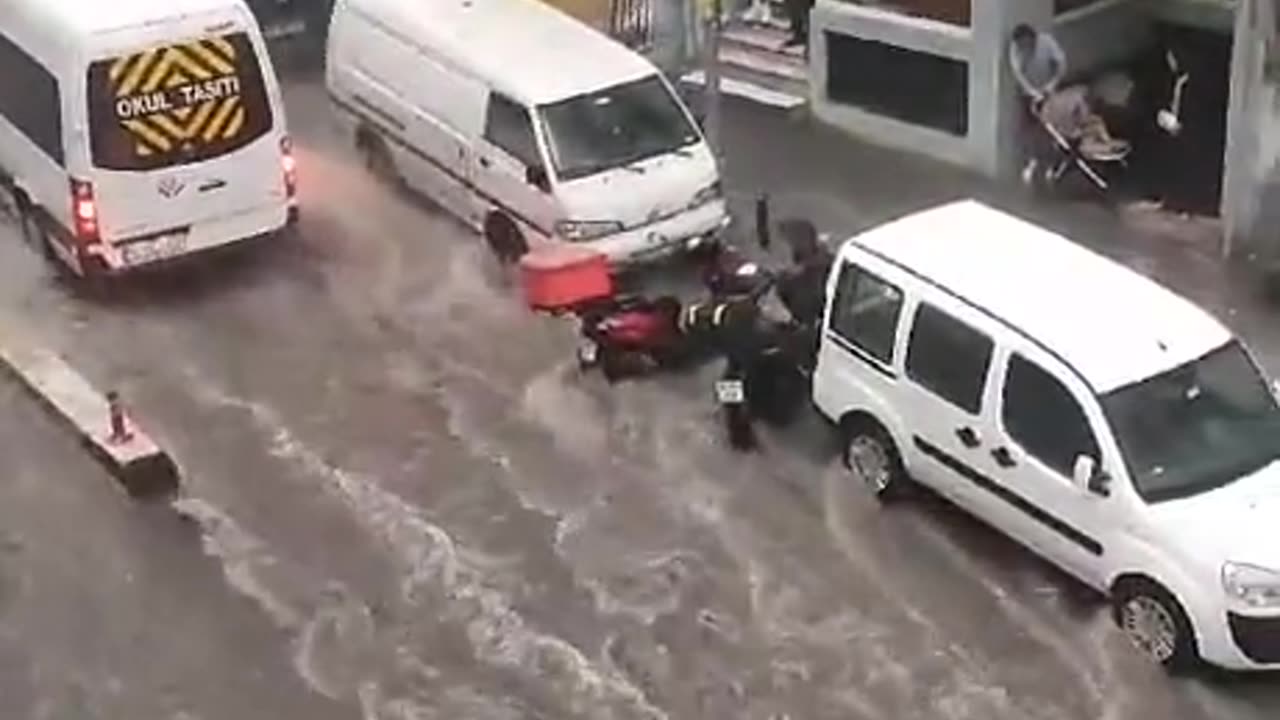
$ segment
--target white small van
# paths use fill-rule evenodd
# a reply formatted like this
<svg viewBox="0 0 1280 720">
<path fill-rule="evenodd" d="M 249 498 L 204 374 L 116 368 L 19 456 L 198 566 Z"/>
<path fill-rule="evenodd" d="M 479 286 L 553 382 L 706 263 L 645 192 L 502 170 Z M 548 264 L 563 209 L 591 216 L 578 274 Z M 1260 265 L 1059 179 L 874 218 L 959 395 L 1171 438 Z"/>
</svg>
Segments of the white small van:
<svg viewBox="0 0 1280 720">
<path fill-rule="evenodd" d="M 329 95 L 346 130 L 374 168 L 421 192 L 483 234 L 499 258 L 513 260 L 535 243 L 562 241 L 588 244 L 620 263 L 644 261 L 674 252 L 691 240 L 716 234 L 729 221 L 716 162 L 695 122 L 668 82 L 648 60 L 539 0 L 336 0 L 328 37 L 327 80 Z"/>
<path fill-rule="evenodd" d="M 28 241 L 44 247 L 81 276 L 109 275 L 283 229 L 296 212 L 294 167 L 276 78 L 256 22 L 242 0 L 114 0 L 105 3 L 74 0 L 5 0 L 0 3 L 0 187 L 13 197 Z"/>
<path fill-rule="evenodd" d="M 1232 669 L 1280 669 L 1280 404 L 1244 345 L 1208 313 L 1152 281 L 1052 233 L 976 202 L 966 201 L 925 211 L 884 225 L 847 241 L 832 272 L 813 392 L 816 406 L 843 431 L 850 474 L 885 499 L 914 481 L 924 484 L 1113 599 L 1117 622 L 1140 649 L 1171 669 L 1187 668 L 1200 659 Z"/>
</svg>

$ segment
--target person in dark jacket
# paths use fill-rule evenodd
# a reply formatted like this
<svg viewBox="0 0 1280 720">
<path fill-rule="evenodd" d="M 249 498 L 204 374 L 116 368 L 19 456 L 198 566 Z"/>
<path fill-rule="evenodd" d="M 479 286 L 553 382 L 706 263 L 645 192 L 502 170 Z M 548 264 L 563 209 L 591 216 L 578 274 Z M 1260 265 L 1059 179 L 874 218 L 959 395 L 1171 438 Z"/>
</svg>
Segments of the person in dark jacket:
<svg viewBox="0 0 1280 720">
<path fill-rule="evenodd" d="M 807 220 L 790 219 L 782 221 L 779 225 L 782 234 L 791 247 L 792 267 L 783 273 L 778 281 L 778 296 L 797 322 L 805 326 L 816 326 L 820 321 L 824 309 L 826 280 L 835 257 L 821 242 L 815 226 Z"/>
<path fill-rule="evenodd" d="M 816 0 L 786 0 L 786 9 L 790 25 L 791 36 L 785 43 L 785 47 L 803 46 L 807 47 L 809 32 L 809 16 Z"/>
</svg>

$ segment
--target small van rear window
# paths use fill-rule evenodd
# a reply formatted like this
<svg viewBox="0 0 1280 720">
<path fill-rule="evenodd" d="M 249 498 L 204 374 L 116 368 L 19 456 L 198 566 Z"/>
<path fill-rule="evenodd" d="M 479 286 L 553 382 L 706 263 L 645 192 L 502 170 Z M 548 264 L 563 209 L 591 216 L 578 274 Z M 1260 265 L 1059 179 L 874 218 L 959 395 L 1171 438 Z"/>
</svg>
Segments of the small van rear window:
<svg viewBox="0 0 1280 720">
<path fill-rule="evenodd" d="M 96 167 L 112 170 L 141 171 L 208 160 L 242 148 L 271 131 L 274 120 L 257 55 L 247 33 L 239 32 L 195 41 L 158 47 L 129 55 L 95 61 L 88 70 L 88 96 L 92 157 Z"/>
</svg>

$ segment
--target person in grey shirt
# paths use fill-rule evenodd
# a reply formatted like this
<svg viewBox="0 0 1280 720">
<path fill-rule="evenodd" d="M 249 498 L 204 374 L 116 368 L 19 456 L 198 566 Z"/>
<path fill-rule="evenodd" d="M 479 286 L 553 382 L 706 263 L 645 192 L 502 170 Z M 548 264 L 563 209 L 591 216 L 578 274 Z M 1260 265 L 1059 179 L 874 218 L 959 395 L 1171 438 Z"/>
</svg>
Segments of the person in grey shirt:
<svg viewBox="0 0 1280 720">
<path fill-rule="evenodd" d="M 1051 149 L 1045 147 L 1044 133 L 1037 125 L 1034 117 L 1051 94 L 1055 92 L 1066 72 L 1067 64 L 1065 53 L 1055 38 L 1047 32 L 1038 32 L 1028 24 L 1020 24 L 1014 28 L 1009 52 L 1012 71 L 1022 93 L 1029 102 L 1024 114 L 1024 150 L 1028 159 L 1022 173 L 1023 181 L 1030 184 L 1036 173 L 1040 156 Z"/>
<path fill-rule="evenodd" d="M 1065 74 L 1067 66 L 1065 53 L 1055 38 L 1047 32 L 1039 32 L 1025 24 L 1019 24 L 1013 31 L 1010 53 L 1010 60 L 1014 76 L 1025 95 L 1036 102 L 1043 101 L 1055 90 Z"/>
</svg>

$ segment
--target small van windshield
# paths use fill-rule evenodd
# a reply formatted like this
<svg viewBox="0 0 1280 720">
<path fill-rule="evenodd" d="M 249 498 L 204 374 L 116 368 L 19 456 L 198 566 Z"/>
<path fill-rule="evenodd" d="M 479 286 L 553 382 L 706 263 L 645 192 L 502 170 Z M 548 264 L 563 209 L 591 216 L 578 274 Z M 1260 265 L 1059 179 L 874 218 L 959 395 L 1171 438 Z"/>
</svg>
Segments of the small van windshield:
<svg viewBox="0 0 1280 720">
<path fill-rule="evenodd" d="M 1233 341 L 1202 358 L 1155 377 L 1102 396 L 1102 405 L 1114 431 L 1139 495 L 1150 503 L 1191 496 L 1230 484 L 1257 471 L 1280 458 L 1280 410 L 1268 386 L 1240 343 Z"/>
<path fill-rule="evenodd" d="M 700 141 L 699 134 L 668 88 L 657 75 L 541 107 L 540 112 L 556 174 L 563 180 L 571 180 L 629 165 L 648 158 L 676 151 Z"/>
<path fill-rule="evenodd" d="M 110 170 L 141 171 L 208 160 L 242 148 L 271 131 L 273 116 L 255 49 L 246 33 L 237 33 L 155 48 L 128 55 L 95 61 L 88 69 L 88 97 L 92 156 L 96 167 Z"/>
</svg>

